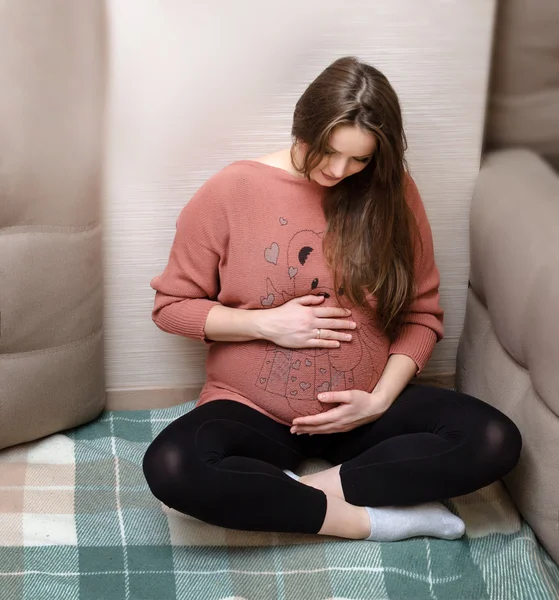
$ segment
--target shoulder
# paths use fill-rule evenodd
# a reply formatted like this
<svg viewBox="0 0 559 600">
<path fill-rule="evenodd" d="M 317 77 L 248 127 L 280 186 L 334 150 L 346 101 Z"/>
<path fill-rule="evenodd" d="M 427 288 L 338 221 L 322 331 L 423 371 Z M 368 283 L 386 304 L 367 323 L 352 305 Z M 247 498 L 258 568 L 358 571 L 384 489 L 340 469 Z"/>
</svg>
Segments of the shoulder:
<svg viewBox="0 0 559 600">
<path fill-rule="evenodd" d="M 240 188 L 245 188 L 253 184 L 260 176 L 257 168 L 253 165 L 251 161 L 237 161 L 230 164 L 218 171 L 207 179 L 205 183 L 201 186 L 200 191 L 210 191 L 219 193 L 221 191 L 229 193 L 233 190 Z"/>
<path fill-rule="evenodd" d="M 424 206 L 417 186 L 415 181 L 409 172 L 405 170 L 404 177 L 404 191 L 405 199 L 412 209 L 418 205 Z"/>
<path fill-rule="evenodd" d="M 404 194 L 406 202 L 414 215 L 420 227 L 429 227 L 429 223 L 425 206 L 415 181 L 410 174 L 406 170 L 404 177 Z"/>
<path fill-rule="evenodd" d="M 413 215 L 417 227 L 413 235 L 415 242 L 419 242 L 420 251 L 418 255 L 423 260 L 426 255 L 432 255 L 433 251 L 433 246 L 432 229 L 424 204 L 415 181 L 407 171 L 405 174 L 404 189 L 405 199 L 408 206 Z"/>
<path fill-rule="evenodd" d="M 232 203 L 237 204 L 250 201 L 251 191 L 256 189 L 256 181 L 258 177 L 258 170 L 251 166 L 250 161 L 238 161 L 230 164 L 213 174 L 202 184 L 183 208 L 183 212 L 190 213 L 201 211 L 206 212 L 219 212 L 223 214 Z"/>
</svg>

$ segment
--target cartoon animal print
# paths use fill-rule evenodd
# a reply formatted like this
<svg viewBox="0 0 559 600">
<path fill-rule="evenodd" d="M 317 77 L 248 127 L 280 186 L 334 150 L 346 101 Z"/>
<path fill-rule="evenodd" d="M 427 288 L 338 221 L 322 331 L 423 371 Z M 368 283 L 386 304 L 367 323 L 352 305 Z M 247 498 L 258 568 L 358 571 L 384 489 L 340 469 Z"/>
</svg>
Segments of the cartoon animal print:
<svg viewBox="0 0 559 600">
<path fill-rule="evenodd" d="M 317 413 L 332 407 L 320 404 L 317 400 L 317 394 L 324 391 L 352 389 L 357 381 L 363 390 L 372 382 L 375 374 L 371 366 L 373 362 L 371 354 L 378 343 L 376 330 L 365 311 L 354 310 L 351 318 L 357 322 L 357 328 L 352 332 L 351 350 L 345 343 L 336 349 L 285 349 L 270 343 L 266 349 L 265 356 L 255 387 L 285 398 L 295 412 L 302 415 Z M 326 301 L 320 306 L 338 306 L 335 291 L 327 285 L 332 280 L 322 282 L 320 274 L 330 273 L 322 255 L 322 234 L 309 230 L 303 230 L 296 233 L 289 242 L 286 253 L 282 255 L 278 244 L 274 241 L 264 252 L 265 259 L 285 271 L 278 274 L 276 284 L 269 277 L 266 281 L 266 292 L 261 298 L 262 307 L 276 307 L 293 298 L 311 294 L 323 295 Z M 338 293 L 343 300 L 343 288 Z M 345 307 L 352 308 L 346 301 Z"/>
</svg>

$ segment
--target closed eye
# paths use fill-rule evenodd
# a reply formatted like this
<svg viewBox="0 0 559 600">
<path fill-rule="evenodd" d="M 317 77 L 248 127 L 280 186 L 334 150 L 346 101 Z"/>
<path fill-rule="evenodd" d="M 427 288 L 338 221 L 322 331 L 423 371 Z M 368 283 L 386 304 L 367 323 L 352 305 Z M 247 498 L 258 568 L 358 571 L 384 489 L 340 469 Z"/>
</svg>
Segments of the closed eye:
<svg viewBox="0 0 559 600">
<path fill-rule="evenodd" d="M 365 164 L 369 162 L 371 160 L 372 156 L 368 156 L 364 157 L 351 157 L 358 162 Z M 327 148 L 325 151 L 325 154 L 328 155 L 338 154 L 338 152 L 332 149 Z"/>
</svg>

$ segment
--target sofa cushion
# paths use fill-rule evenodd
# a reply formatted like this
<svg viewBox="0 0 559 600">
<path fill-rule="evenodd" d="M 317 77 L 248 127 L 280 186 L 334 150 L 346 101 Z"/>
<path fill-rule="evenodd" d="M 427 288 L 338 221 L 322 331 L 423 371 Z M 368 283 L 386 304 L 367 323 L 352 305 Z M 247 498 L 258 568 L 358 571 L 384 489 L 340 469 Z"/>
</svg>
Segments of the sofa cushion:
<svg viewBox="0 0 559 600">
<path fill-rule="evenodd" d="M 541 158 L 527 150 L 510 150 L 494 153 L 486 158 L 477 183 L 471 209 L 471 263 L 470 284 L 476 294 L 488 308 L 493 326 L 501 344 L 516 362 L 530 370 L 533 385 L 543 401 L 555 414 L 559 416 L 559 369 L 559 320 L 557 316 L 557 300 L 559 293 L 559 178 Z"/>
<path fill-rule="evenodd" d="M 57 231 L 51 228 L 37 231 L 30 228 L 10 228 L 10 234 L 0 234 L 0 271 L 3 275 L 0 290 L 0 308 L 2 316 L 0 342 L 0 353 L 30 352 L 67 344 L 86 337 L 100 329 L 102 325 L 103 289 L 101 241 L 101 225 L 92 228 Z"/>
<path fill-rule="evenodd" d="M 499 3 L 486 136 L 488 147 L 522 146 L 531 148 L 544 156 L 559 170 L 559 2 L 555 0 L 504 0 Z"/>
</svg>

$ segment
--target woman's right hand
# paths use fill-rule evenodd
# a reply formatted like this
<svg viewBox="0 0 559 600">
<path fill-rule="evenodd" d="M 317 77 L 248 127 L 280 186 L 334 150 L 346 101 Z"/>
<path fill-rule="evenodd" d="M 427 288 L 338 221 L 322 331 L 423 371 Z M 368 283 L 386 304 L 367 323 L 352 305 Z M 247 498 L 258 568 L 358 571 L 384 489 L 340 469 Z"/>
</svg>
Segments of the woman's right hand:
<svg viewBox="0 0 559 600">
<path fill-rule="evenodd" d="M 354 330 L 357 324 L 351 320 L 346 320 L 351 314 L 350 310 L 339 307 L 324 307 L 319 305 L 325 300 L 324 296 L 312 295 L 308 295 L 301 297 L 295 298 L 276 308 L 254 311 L 257 329 L 261 338 L 268 340 L 279 346 L 291 349 L 298 348 L 338 348 L 341 342 L 351 342 L 351 334 L 344 330 Z M 320 338 L 316 337 L 320 329 Z"/>
</svg>

